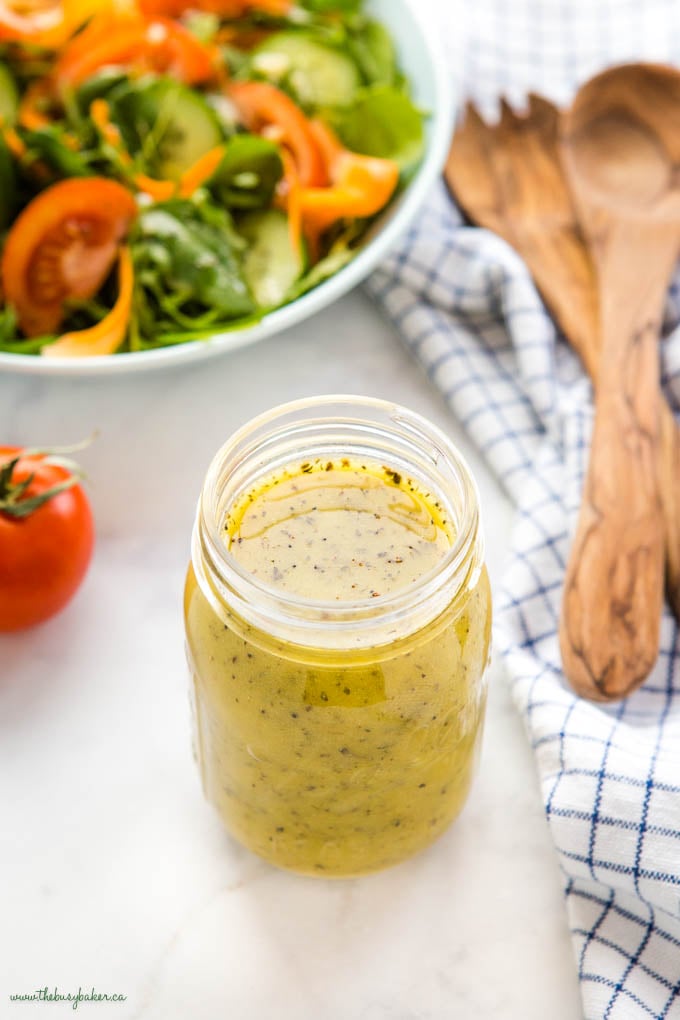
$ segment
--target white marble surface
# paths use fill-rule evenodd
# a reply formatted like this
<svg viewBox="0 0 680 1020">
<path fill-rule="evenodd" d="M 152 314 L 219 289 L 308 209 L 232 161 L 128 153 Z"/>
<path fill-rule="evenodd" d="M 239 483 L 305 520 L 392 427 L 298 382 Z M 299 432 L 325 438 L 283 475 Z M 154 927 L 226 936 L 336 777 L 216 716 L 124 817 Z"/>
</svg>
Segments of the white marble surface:
<svg viewBox="0 0 680 1020">
<path fill-rule="evenodd" d="M 451 433 L 467 454 L 480 484 L 492 578 L 500 577 L 511 525 L 511 508 L 441 401 L 364 295 L 356 292 L 322 318 L 247 350 L 179 371 L 94 381 L 0 376 L 0 440 L 31 444 L 74 441 L 99 428 L 101 436 L 83 456 L 99 532 L 95 560 L 81 592 L 61 615 L 37 630 L 0 640 L 0 1017 L 43 1018 L 75 1015 L 67 1003 L 9 1003 L 8 995 L 56 985 L 63 992 L 89 988 L 128 996 L 123 1004 L 81 1004 L 76 1015 L 138 1020 L 541 1020 L 579 1020 L 581 1010 L 556 861 L 545 824 L 531 754 L 498 661 L 492 667 L 490 706 L 481 769 L 468 806 L 455 826 L 432 849 L 400 867 L 374 877 L 337 883 L 293 877 L 267 866 L 231 841 L 202 797 L 191 755 L 180 602 L 195 502 L 206 466 L 224 437 L 253 414 L 285 400 L 325 392 L 356 392 L 397 400 L 431 417 Z"/>
</svg>

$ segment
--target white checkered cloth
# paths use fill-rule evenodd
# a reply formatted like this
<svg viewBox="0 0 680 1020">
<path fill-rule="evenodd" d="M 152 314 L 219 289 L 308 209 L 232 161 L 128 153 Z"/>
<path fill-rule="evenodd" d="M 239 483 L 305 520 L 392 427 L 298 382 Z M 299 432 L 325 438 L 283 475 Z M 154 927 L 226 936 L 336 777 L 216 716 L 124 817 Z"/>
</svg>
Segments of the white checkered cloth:
<svg viewBox="0 0 680 1020">
<path fill-rule="evenodd" d="M 517 506 L 511 560 L 496 600 L 496 643 L 506 659 L 516 703 L 523 714 L 536 758 L 548 820 L 564 874 L 566 901 L 587 1020 L 680 1019 L 680 649 L 677 626 L 667 610 L 663 620 L 659 661 L 643 688 L 618 705 L 603 706 L 577 699 L 565 685 L 560 666 L 557 625 L 565 563 L 578 509 L 592 421 L 592 390 L 576 359 L 554 328 L 518 255 L 488 231 L 465 226 L 441 186 L 401 246 L 370 280 L 368 290 L 384 307 L 410 349 L 478 445 Z M 530 88 L 563 102 L 580 82 L 605 65 L 627 59 L 680 60 L 680 5 L 674 0 L 475 0 L 451 20 L 453 63 L 464 90 L 488 110 L 501 92 L 516 100 Z M 662 379 L 671 405 L 680 409 L 680 327 L 679 280 L 669 295 Z"/>
</svg>

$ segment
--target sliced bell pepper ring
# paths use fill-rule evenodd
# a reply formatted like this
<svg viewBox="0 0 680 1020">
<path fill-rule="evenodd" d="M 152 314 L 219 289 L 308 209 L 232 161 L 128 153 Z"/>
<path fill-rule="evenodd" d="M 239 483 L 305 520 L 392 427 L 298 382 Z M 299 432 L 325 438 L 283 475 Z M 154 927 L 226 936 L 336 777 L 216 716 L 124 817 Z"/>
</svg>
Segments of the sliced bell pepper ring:
<svg viewBox="0 0 680 1020">
<path fill-rule="evenodd" d="M 302 186 L 321 187 L 327 183 L 324 162 L 309 120 L 294 102 L 284 93 L 276 87 L 264 82 L 231 82 L 226 92 L 235 104 L 245 126 L 251 131 L 272 137 L 270 129 L 275 129 L 276 140 L 286 145 L 290 151 L 296 164 L 299 181 Z"/>
<path fill-rule="evenodd" d="M 317 244 L 321 234 L 339 219 L 372 216 L 383 208 L 392 196 L 397 186 L 399 178 L 399 167 L 394 161 L 358 154 L 344 148 L 331 129 L 321 121 L 315 119 L 310 125 L 318 147 L 323 156 L 331 186 L 325 188 L 313 187 L 302 187 L 299 198 L 304 229 L 313 244 Z"/>
<path fill-rule="evenodd" d="M 125 247 L 120 250 L 118 275 L 119 283 L 118 297 L 113 307 L 107 316 L 95 325 L 83 330 L 66 333 L 53 343 L 42 348 L 41 352 L 43 356 L 52 358 L 108 355 L 114 353 L 123 341 L 129 324 L 134 285 L 134 270 L 129 248 Z"/>
<path fill-rule="evenodd" d="M 169 74 L 190 85 L 205 83 L 215 75 L 215 57 L 213 51 L 202 43 L 182 25 L 168 18 L 156 16 L 148 19 L 135 11 L 112 17 L 109 13 L 92 20 L 85 30 L 64 49 L 56 65 L 55 76 L 60 89 L 76 88 L 104 66 L 119 65 Z"/>
</svg>

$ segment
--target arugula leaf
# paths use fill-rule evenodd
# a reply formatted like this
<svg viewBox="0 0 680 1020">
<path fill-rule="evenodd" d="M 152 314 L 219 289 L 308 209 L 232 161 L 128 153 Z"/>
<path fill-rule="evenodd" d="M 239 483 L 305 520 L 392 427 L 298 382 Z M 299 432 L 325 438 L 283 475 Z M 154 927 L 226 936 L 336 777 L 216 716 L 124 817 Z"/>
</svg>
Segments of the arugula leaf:
<svg viewBox="0 0 680 1020">
<path fill-rule="evenodd" d="M 423 115 L 404 92 L 389 86 L 376 86 L 361 91 L 352 106 L 327 112 L 328 117 L 346 146 L 351 150 L 373 156 L 391 159 L 398 163 L 402 173 L 408 173 L 422 158 L 424 147 Z"/>
<path fill-rule="evenodd" d="M 63 141 L 64 133 L 62 127 L 58 125 L 49 125 L 32 131 L 23 131 L 23 139 L 30 155 L 50 167 L 59 179 L 75 177 L 84 177 L 92 174 L 92 167 L 79 151 L 75 151 L 67 146 Z"/>
<path fill-rule="evenodd" d="M 245 244 L 235 232 L 229 214 L 208 201 L 205 195 L 194 200 L 174 200 L 152 206 L 140 214 L 131 241 L 136 281 L 135 308 L 139 337 L 142 342 L 156 341 L 161 333 L 175 333 L 179 330 L 206 331 L 222 322 L 255 312 L 255 304 L 242 276 L 238 254 Z"/>
</svg>

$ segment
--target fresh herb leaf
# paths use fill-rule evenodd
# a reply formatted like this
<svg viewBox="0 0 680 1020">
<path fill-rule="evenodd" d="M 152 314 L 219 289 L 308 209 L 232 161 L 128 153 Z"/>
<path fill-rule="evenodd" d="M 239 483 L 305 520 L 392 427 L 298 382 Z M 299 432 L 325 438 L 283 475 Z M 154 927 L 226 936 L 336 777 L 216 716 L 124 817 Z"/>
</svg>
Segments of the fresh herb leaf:
<svg viewBox="0 0 680 1020">
<path fill-rule="evenodd" d="M 157 340 L 159 334 L 187 330 L 207 330 L 222 322 L 254 313 L 255 304 L 242 276 L 238 254 L 245 244 L 235 232 L 229 214 L 204 198 L 193 201 L 179 199 L 156 205 L 141 213 L 131 239 L 136 281 L 135 311 L 140 342 Z"/>
<path fill-rule="evenodd" d="M 50 168 L 57 179 L 89 176 L 92 172 L 92 168 L 81 152 L 70 147 L 64 141 L 65 136 L 61 125 L 49 125 L 33 131 L 25 131 L 22 136 L 27 148 L 28 158 L 37 159 Z"/>
<path fill-rule="evenodd" d="M 208 185 L 210 191 L 221 204 L 229 208 L 242 209 L 258 209 L 268 206 L 271 202 L 276 185 L 283 175 L 283 164 L 278 146 L 264 138 L 247 134 L 233 135 L 227 144 L 225 155 Z"/>
<path fill-rule="evenodd" d="M 348 32 L 346 47 L 359 67 L 367 85 L 377 85 L 392 86 L 398 83 L 399 77 L 395 48 L 389 33 L 383 25 L 373 20 L 366 20 L 364 23 Z"/>
<path fill-rule="evenodd" d="M 401 171 L 406 174 L 422 158 L 424 147 L 423 115 L 404 92 L 388 86 L 377 86 L 362 90 L 353 106 L 328 112 L 328 117 L 346 146 L 351 150 L 373 156 L 391 159 L 398 163 Z"/>
</svg>

